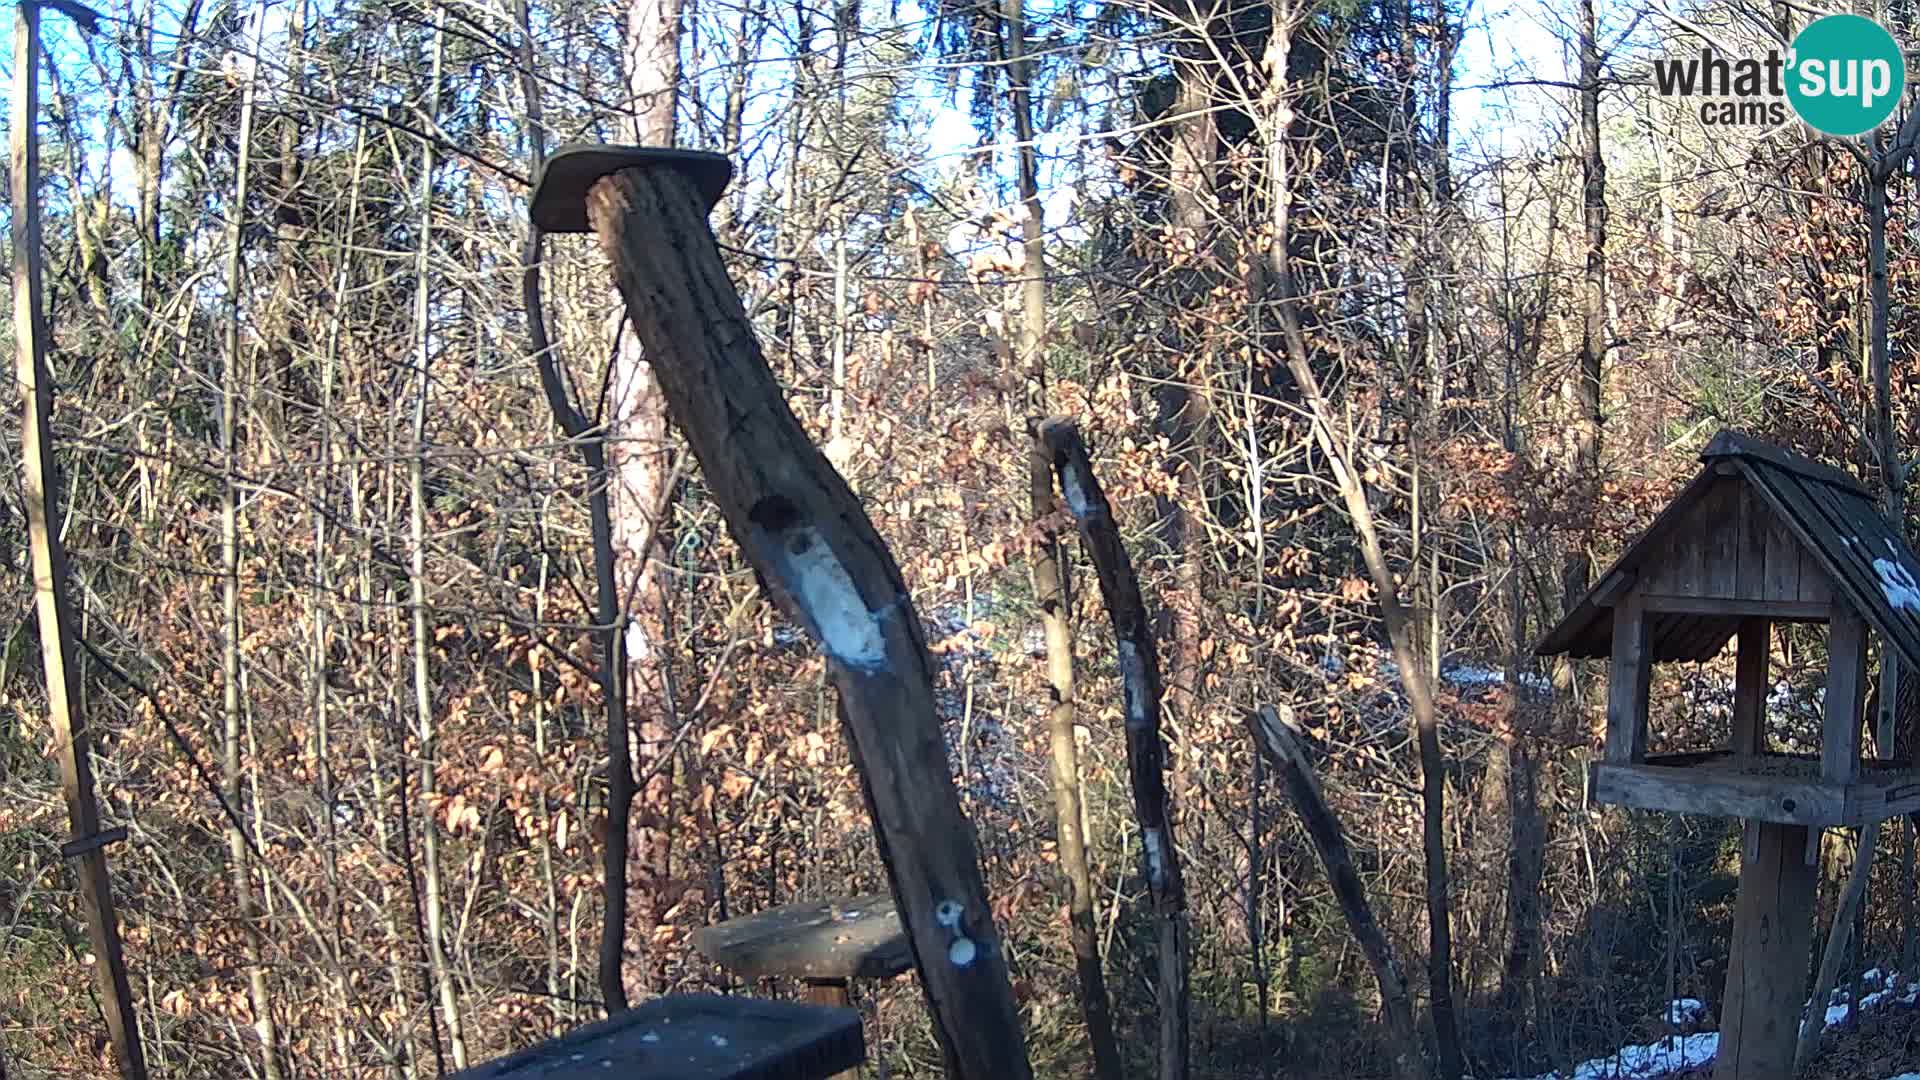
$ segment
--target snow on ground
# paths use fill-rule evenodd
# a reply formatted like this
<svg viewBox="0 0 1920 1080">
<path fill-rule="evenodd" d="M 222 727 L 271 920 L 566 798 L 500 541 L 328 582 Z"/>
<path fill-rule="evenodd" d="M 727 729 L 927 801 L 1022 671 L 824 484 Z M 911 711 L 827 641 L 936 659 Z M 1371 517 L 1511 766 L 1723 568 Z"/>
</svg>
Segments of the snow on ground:
<svg viewBox="0 0 1920 1080">
<path fill-rule="evenodd" d="M 1591 1059 L 1576 1066 L 1570 1074 L 1557 1071 L 1542 1074 L 1529 1080 L 1625 1080 L 1629 1078 L 1650 1078 L 1711 1063 L 1717 1054 L 1719 1039 L 1717 1031 L 1671 1036 L 1650 1044 L 1623 1047 L 1611 1055 Z M 1865 985 L 1882 987 L 1861 997 L 1860 1008 L 1867 1011 L 1893 1001 L 1910 1006 L 1920 1004 L 1920 986 L 1895 997 L 1901 979 L 1897 973 L 1889 975 L 1876 968 L 1864 973 L 1862 980 Z M 1667 1022 L 1677 1027 L 1697 1020 L 1705 1014 L 1705 1005 L 1696 999 L 1680 998 L 1669 1003 L 1665 1015 Z M 1831 1026 L 1843 1020 L 1847 1010 L 1844 991 L 1836 990 L 1834 997 L 1841 1000 L 1826 1010 L 1826 1023 Z M 1908 1073 L 1888 1080 L 1920 1080 L 1920 1073 Z"/>
<path fill-rule="evenodd" d="M 1679 1027 L 1697 1023 L 1705 1017 L 1706 1005 L 1697 998 L 1679 998 L 1670 1003 L 1666 1012 L 1666 1022 L 1672 1026 Z"/>
<path fill-rule="evenodd" d="M 1920 1005 L 1920 986 L 1912 987 L 1904 996 L 1894 997 L 1901 979 L 1898 972 L 1888 975 L 1877 968 L 1866 971 L 1861 977 L 1863 986 L 1877 988 L 1861 997 L 1860 1006 L 1861 1011 L 1871 1010 L 1892 1001 L 1908 1006 Z M 1825 1012 L 1825 1025 L 1831 1027 L 1843 1021 L 1847 1014 L 1847 992 L 1837 987 L 1830 998 L 1830 1003 Z"/>
<path fill-rule="evenodd" d="M 1616 1078 L 1652 1077 L 1713 1062 L 1717 1053 L 1719 1036 L 1715 1031 L 1690 1035 L 1671 1036 L 1652 1044 L 1622 1047 L 1615 1054 L 1589 1060 L 1576 1066 L 1570 1075 L 1556 1071 L 1540 1075 L 1531 1080 L 1562 1080 L 1570 1076 L 1571 1080 L 1612 1080 Z"/>
</svg>

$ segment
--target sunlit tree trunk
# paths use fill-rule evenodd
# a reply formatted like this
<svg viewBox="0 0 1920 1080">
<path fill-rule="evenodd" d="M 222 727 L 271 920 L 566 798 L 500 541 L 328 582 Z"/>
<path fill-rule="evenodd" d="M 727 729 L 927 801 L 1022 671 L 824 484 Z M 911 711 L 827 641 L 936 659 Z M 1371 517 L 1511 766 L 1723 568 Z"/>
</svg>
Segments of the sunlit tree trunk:
<svg viewBox="0 0 1920 1080">
<path fill-rule="evenodd" d="M 1098 1080 L 1120 1080 L 1121 1066 L 1097 939 L 1093 887 L 1082 823 L 1083 796 L 1075 729 L 1074 674 L 1070 587 L 1058 529 L 1045 524 L 1033 544 L 1033 571 L 1047 653 L 1051 782 L 1060 865 L 1068 884 L 1069 933 L 1074 955 L 1079 999 Z M 1022 319 L 1019 360 L 1027 379 L 1029 411 L 1036 416 L 1050 415 L 1047 387 L 1047 261 L 1032 108 L 1033 64 L 1028 56 L 1024 0 L 1003 0 L 1017 149 L 1018 185 L 1025 211 L 1022 223 L 1025 259 L 1020 289 Z M 1031 517 L 1038 523 L 1056 520 L 1052 461 L 1037 437 L 1029 451 Z"/>
<path fill-rule="evenodd" d="M 468 1063 L 460 1001 L 446 951 L 446 929 L 439 849 L 439 825 L 436 814 L 438 735 L 433 696 L 426 591 L 426 423 L 431 386 L 429 374 L 434 344 L 432 332 L 433 226 L 435 156 L 432 142 L 421 140 L 418 248 L 414 268 L 415 392 L 412 411 L 413 454 L 409 464 L 410 543 L 409 604 L 411 619 L 413 692 L 419 765 L 424 904 L 430 976 L 446 1028 L 453 1067 L 464 1069 Z M 428 101 L 428 117 L 438 116 L 444 48 L 444 8 L 438 13 L 432 47 Z"/>
<path fill-rule="evenodd" d="M 243 283 L 243 227 L 247 200 L 258 83 L 258 63 L 250 63 L 243 94 L 237 140 L 238 154 L 227 236 L 225 336 L 220 382 L 222 627 L 224 741 L 222 763 L 224 794 L 230 807 L 239 812 L 245 806 L 242 765 L 244 744 L 241 658 L 238 429 L 241 398 L 241 314 Z M 281 1073 L 266 973 L 259 942 L 266 932 L 253 884 L 248 841 L 238 818 L 231 818 L 226 827 L 229 866 L 236 902 L 244 920 L 254 924 L 246 945 L 248 994 L 254 1028 L 259 1038 L 263 1072 L 268 1080 L 277 1080 Z M 256 10 L 251 40 L 253 57 L 261 55 L 267 7 L 264 1 Z"/>
</svg>

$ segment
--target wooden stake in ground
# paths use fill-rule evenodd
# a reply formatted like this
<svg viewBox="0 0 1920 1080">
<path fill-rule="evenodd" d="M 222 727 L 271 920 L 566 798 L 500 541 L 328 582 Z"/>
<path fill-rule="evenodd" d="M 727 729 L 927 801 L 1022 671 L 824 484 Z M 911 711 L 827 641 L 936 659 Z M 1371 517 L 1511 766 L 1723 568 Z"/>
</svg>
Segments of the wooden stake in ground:
<svg viewBox="0 0 1920 1080">
<path fill-rule="evenodd" d="M 732 535 L 780 608 L 806 631 L 828 659 L 899 915 L 908 932 L 948 1076 L 957 1080 L 1024 1080 L 1031 1076 L 1001 940 L 988 904 L 972 827 L 962 813 L 933 699 L 932 668 L 918 617 L 897 566 L 849 486 L 808 438 L 772 376 L 705 217 L 732 172 L 725 158 L 710 154 L 637 148 L 582 147 L 559 151 L 546 165 L 533 195 L 532 220 L 546 232 L 595 231 L 677 425 L 685 435 Z"/>
<path fill-rule="evenodd" d="M 1264 706 L 1247 720 L 1258 751 L 1277 768 L 1290 798 L 1321 859 L 1350 930 L 1374 973 L 1394 1047 L 1394 1075 L 1401 1080 L 1427 1080 L 1431 1076 L 1414 1016 L 1406 978 L 1372 912 L 1365 891 L 1354 867 L 1343 829 L 1324 798 L 1314 772 L 1295 733 L 1272 706 Z"/>
<path fill-rule="evenodd" d="M 47 683 L 48 704 L 73 834 L 63 853 L 74 859 L 92 947 L 99 999 L 121 1076 L 143 1080 L 147 1075 L 118 928 L 91 773 L 90 742 L 80 704 L 75 623 L 65 594 L 67 563 L 58 525 L 59 511 L 51 429 L 52 379 L 45 360 L 50 334 L 44 318 L 41 269 L 42 245 L 38 201 L 38 72 L 40 64 L 39 5 L 28 1 L 17 8 L 12 106 L 12 243 L 17 373 L 22 405 L 22 458 L 37 618 Z M 90 30 L 91 14 L 84 8 L 60 6 L 83 27 Z"/>
<path fill-rule="evenodd" d="M 1096 573 L 1115 634 L 1121 675 L 1130 784 L 1146 854 L 1148 883 L 1157 925 L 1159 972 L 1157 991 L 1160 1019 L 1159 1080 L 1180 1080 L 1187 1075 L 1189 1026 L 1188 930 L 1183 881 L 1169 813 L 1160 722 L 1163 686 L 1157 651 L 1136 576 L 1120 538 L 1109 503 L 1092 470 L 1086 448 L 1071 420 L 1054 417 L 1039 424 L 1036 434 L 1050 454 L 1070 514 L 1077 520 Z"/>
</svg>

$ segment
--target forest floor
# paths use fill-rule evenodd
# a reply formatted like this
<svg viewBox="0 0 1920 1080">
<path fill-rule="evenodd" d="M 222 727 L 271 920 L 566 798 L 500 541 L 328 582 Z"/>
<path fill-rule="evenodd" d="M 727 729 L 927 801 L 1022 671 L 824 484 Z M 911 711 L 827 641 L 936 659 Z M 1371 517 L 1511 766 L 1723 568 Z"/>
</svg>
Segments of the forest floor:
<svg viewBox="0 0 1920 1080">
<path fill-rule="evenodd" d="M 1829 1030 L 1823 1035 L 1822 1048 L 1805 1080 L 1917 1080 L 1920 1072 L 1920 1035 L 1920 1006 L 1901 1004 L 1865 1011 L 1851 1030 Z M 1713 1067 L 1709 1064 L 1665 1075 L 1664 1080 L 1711 1080 Z"/>
</svg>

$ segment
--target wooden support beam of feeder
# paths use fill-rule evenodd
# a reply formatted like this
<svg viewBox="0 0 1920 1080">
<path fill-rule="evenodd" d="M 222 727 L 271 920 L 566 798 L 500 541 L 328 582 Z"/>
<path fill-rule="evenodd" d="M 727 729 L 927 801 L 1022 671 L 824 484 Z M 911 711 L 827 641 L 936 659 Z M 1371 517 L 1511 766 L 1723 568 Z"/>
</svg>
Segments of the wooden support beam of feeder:
<svg viewBox="0 0 1920 1080">
<path fill-rule="evenodd" d="M 1812 920 L 1817 872 L 1804 857 L 1810 834 L 1806 827 L 1749 821 L 1745 824 L 1755 856 L 1742 859 L 1723 1009 L 1720 1040 L 1714 1080 L 1777 1080 L 1791 1076 L 1802 1003 L 1810 960 Z"/>
<path fill-rule="evenodd" d="M 1867 633 L 1865 622 L 1848 605 L 1836 603 L 1829 631 L 1827 685 L 1824 701 L 1824 717 L 1821 755 L 1823 780 L 1840 783 L 1851 782 L 1858 774 L 1866 681 Z"/>
<path fill-rule="evenodd" d="M 896 563 L 847 483 L 808 437 L 775 382 L 706 219 L 729 169 L 719 155 L 642 148 L 573 147 L 549 157 L 532 195 L 531 218 L 548 232 L 593 228 L 677 427 L 683 432 L 734 540 L 782 611 L 804 629 L 826 657 L 900 917 L 910 938 L 946 1073 L 955 1080 L 1024 1080 L 1031 1076 L 1001 940 L 988 902 L 972 827 L 961 810 L 934 704 L 932 666 L 918 617 Z"/>
<path fill-rule="evenodd" d="M 1770 622 L 1763 618 L 1744 618 L 1741 623 L 1737 635 L 1735 693 L 1732 716 L 1732 751 L 1736 756 L 1753 757 L 1766 750 L 1766 703 L 1769 687 Z"/>
<path fill-rule="evenodd" d="M 1628 593 L 1616 602 L 1613 620 L 1612 651 L 1609 673 L 1605 761 L 1614 764 L 1639 763 L 1645 756 L 1651 669 L 1653 660 L 1648 621 L 1639 594 Z"/>
</svg>

